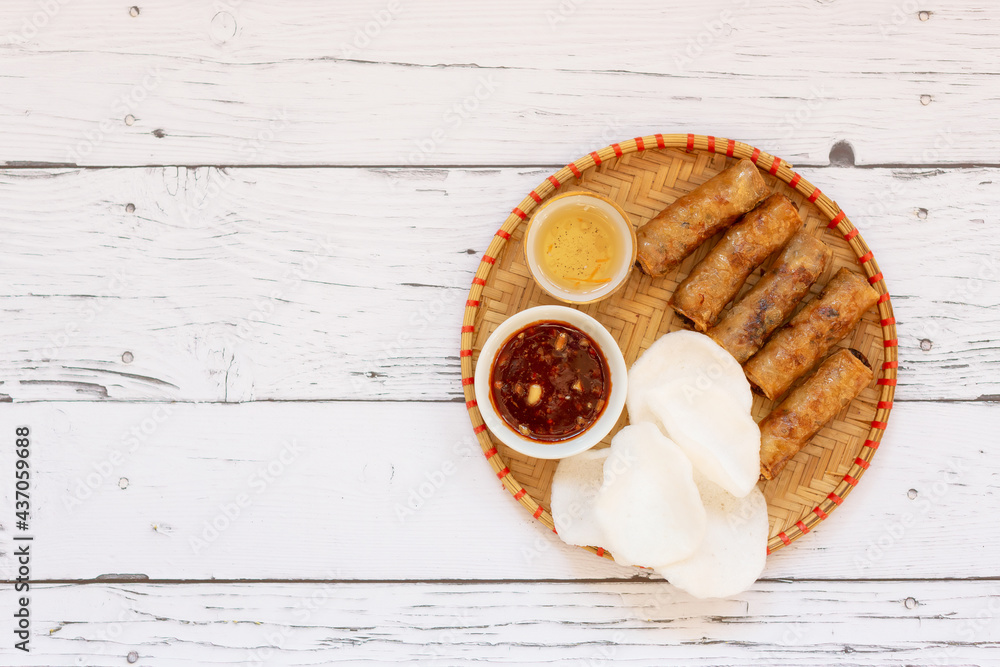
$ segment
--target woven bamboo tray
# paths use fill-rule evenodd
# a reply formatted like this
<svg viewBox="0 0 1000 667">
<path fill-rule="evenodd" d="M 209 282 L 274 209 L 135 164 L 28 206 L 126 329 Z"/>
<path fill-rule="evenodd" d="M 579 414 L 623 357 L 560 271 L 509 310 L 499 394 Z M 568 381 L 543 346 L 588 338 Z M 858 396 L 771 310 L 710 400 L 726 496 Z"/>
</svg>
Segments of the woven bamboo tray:
<svg viewBox="0 0 1000 667">
<path fill-rule="evenodd" d="M 812 290 L 814 297 L 838 269 L 845 266 L 866 276 L 880 295 L 876 311 L 869 311 L 854 332 L 839 344 L 861 350 L 872 364 L 877 379 L 795 456 L 775 479 L 763 484 L 770 520 L 768 554 L 811 531 L 844 501 L 868 468 L 884 434 L 895 391 L 897 367 L 897 333 L 888 291 L 872 252 L 839 206 L 793 170 L 792 165 L 747 144 L 713 136 L 656 134 L 613 144 L 580 158 L 547 178 L 515 207 L 489 245 L 472 282 L 463 320 L 460 354 L 464 393 L 472 424 L 486 458 L 503 485 L 532 516 L 554 531 L 549 510 L 550 484 L 558 461 L 533 459 L 506 447 L 487 432 L 475 399 L 473 383 L 475 363 L 488 335 L 509 315 L 532 306 L 558 303 L 534 284 L 524 260 L 522 238 L 526 222 L 538 205 L 557 192 L 592 191 L 613 199 L 628 213 L 637 228 L 681 195 L 693 189 L 741 158 L 753 160 L 773 191 L 785 194 L 797 205 L 806 230 L 822 238 L 833 250 L 833 259 Z M 686 327 L 666 304 L 676 286 L 711 248 L 717 238 L 705 243 L 672 274 L 652 279 L 636 268 L 625 287 L 604 301 L 579 308 L 604 324 L 619 342 L 628 366 L 662 334 Z M 773 401 L 755 395 L 752 413 L 758 421 L 772 409 Z M 767 268 L 767 264 L 752 275 L 742 290 L 749 290 Z M 600 447 L 628 422 L 625 414 Z M 603 548 L 587 548 L 599 556 L 612 558 Z"/>
</svg>

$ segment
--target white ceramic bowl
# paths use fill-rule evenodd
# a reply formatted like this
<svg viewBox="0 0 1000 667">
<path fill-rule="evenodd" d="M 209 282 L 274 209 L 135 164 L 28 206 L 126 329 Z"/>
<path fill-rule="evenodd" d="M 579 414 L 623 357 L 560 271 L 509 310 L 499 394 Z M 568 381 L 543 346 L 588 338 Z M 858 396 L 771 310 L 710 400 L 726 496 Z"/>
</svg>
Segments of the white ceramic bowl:
<svg viewBox="0 0 1000 667">
<path fill-rule="evenodd" d="M 615 202 L 598 194 L 589 192 L 570 192 L 547 199 L 534 214 L 529 222 L 524 235 L 524 246 L 525 260 L 533 278 L 544 291 L 560 301 L 576 304 L 594 303 L 610 296 L 626 283 L 636 260 L 637 242 L 634 228 L 624 210 Z M 573 291 L 556 284 L 546 274 L 537 256 L 538 246 L 536 239 L 546 220 L 568 207 L 582 203 L 594 207 L 603 212 L 611 223 L 622 249 L 622 255 L 618 258 L 610 282 L 594 290 Z"/>
<path fill-rule="evenodd" d="M 586 451 L 601 441 L 616 424 L 624 408 L 627 391 L 627 369 L 623 355 L 617 343 L 607 329 L 592 317 L 576 309 L 563 306 L 537 306 L 517 313 L 500 324 L 486 342 L 478 359 L 474 380 L 477 405 L 490 432 L 505 444 L 523 454 L 540 459 L 560 459 Z M 501 347 L 511 336 L 529 325 L 541 321 L 556 321 L 572 325 L 589 335 L 597 344 L 607 362 L 610 373 L 611 389 L 605 409 L 591 427 L 571 439 L 549 443 L 538 442 L 524 437 L 505 422 L 495 409 L 490 394 L 490 380 L 491 370 Z"/>
</svg>

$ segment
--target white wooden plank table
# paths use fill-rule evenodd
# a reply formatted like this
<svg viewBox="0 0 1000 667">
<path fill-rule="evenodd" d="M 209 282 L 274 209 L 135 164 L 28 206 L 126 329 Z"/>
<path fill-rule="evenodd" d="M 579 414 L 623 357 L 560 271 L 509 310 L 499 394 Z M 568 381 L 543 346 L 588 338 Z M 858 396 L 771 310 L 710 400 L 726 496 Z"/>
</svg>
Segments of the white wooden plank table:
<svg viewBox="0 0 1000 667">
<path fill-rule="evenodd" d="M 1000 7 L 990 0 L 708 0 L 700 3 L 561 0 L 486 4 L 395 0 L 345 3 L 240 1 L 127 3 L 11 0 L 0 5 L 0 519 L 0 665 L 585 664 L 1000 665 L 1000 235 L 1000 87 Z M 890 425 L 872 468 L 841 509 L 812 534 L 773 555 L 759 583 L 731 600 L 696 601 L 663 582 L 566 546 L 535 522 L 500 488 L 478 451 L 461 398 L 458 333 L 466 290 L 485 246 L 512 206 L 557 167 L 610 142 L 657 132 L 692 132 L 737 138 L 780 156 L 837 200 L 873 247 L 892 294 L 900 333 L 900 381 Z M 21 424 L 32 430 L 30 653 L 15 650 L 17 547 L 14 437 Z"/>
</svg>

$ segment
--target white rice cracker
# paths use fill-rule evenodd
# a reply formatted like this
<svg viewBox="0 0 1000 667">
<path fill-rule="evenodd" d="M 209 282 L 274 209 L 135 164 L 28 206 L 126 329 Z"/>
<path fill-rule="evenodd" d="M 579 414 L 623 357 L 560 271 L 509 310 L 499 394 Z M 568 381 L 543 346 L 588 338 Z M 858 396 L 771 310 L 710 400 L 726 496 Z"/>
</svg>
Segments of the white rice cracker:
<svg viewBox="0 0 1000 667">
<path fill-rule="evenodd" d="M 696 475 L 697 485 L 706 510 L 707 528 L 704 539 L 694 554 L 685 560 L 659 566 L 654 568 L 673 585 L 698 598 L 718 598 L 732 596 L 748 589 L 761 575 L 766 562 L 766 548 L 769 526 L 767 507 L 763 493 L 756 486 L 745 498 L 736 498 L 706 479 Z"/>
<path fill-rule="evenodd" d="M 731 355 L 705 335 L 690 331 L 680 331 L 663 335 L 630 368 L 627 403 L 631 422 L 648 421 L 655 423 L 684 450 L 697 470 L 733 495 L 741 497 L 749 493 L 759 478 L 760 432 L 751 415 L 752 393 L 741 367 Z"/>
<path fill-rule="evenodd" d="M 551 512 L 558 536 L 567 544 L 581 546 L 600 546 L 604 544 L 604 536 L 594 519 L 592 511 L 593 502 L 603 482 L 604 476 L 604 464 L 610 450 L 606 448 L 597 450 L 592 449 L 577 455 L 563 459 L 558 464 L 551 486 Z"/>
<path fill-rule="evenodd" d="M 720 387 L 711 387 L 694 396 L 687 393 L 683 383 L 670 383 L 651 391 L 646 399 L 651 410 L 666 434 L 684 450 L 697 471 L 736 497 L 743 497 L 752 491 L 760 477 L 760 431 L 752 416 L 735 403 L 729 394 Z"/>
<path fill-rule="evenodd" d="M 593 515 L 604 536 L 604 547 L 609 549 L 618 564 L 651 566 L 658 563 L 667 564 L 685 559 L 695 553 L 705 533 L 705 510 L 693 478 L 691 463 L 680 448 L 651 423 L 639 423 L 624 428 L 613 439 L 608 457 L 604 465 L 604 481 L 594 501 Z"/>
<path fill-rule="evenodd" d="M 633 363 L 628 372 L 627 408 L 632 423 L 655 420 L 645 408 L 645 397 L 650 389 L 674 379 L 679 379 L 688 383 L 691 393 L 714 385 L 722 387 L 745 412 L 750 413 L 753 398 L 749 383 L 740 365 L 732 355 L 705 334 L 687 330 L 682 330 L 663 335 Z"/>
</svg>

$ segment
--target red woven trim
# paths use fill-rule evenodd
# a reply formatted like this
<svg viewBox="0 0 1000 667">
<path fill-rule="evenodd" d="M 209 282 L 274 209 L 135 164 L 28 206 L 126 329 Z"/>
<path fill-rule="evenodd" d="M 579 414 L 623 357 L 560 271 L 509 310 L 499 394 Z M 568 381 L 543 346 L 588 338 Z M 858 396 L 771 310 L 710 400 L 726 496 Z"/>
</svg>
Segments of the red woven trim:
<svg viewBox="0 0 1000 667">
<path fill-rule="evenodd" d="M 733 157 L 735 148 L 735 140 L 729 139 L 727 143 L 727 148 L 726 155 L 729 157 Z"/>
<path fill-rule="evenodd" d="M 877 405 L 877 409 L 891 410 L 893 406 L 893 401 L 878 401 Z"/>
<path fill-rule="evenodd" d="M 602 161 L 600 157 L 596 151 L 590 153 L 590 155 L 593 159 L 595 166 L 602 164 Z"/>
<path fill-rule="evenodd" d="M 882 368 L 885 370 L 898 368 L 898 360 L 896 361 L 890 361 L 884 362 Z"/>
<path fill-rule="evenodd" d="M 877 450 L 880 443 L 869 439 L 870 440 L 866 440 L 863 446 L 869 448 L 873 450 Z"/>
<path fill-rule="evenodd" d="M 521 488 L 518 492 L 514 494 L 514 499 L 516 500 L 520 500 L 526 493 L 525 489 Z"/>
<path fill-rule="evenodd" d="M 879 304 L 886 302 L 890 300 L 890 296 L 889 293 L 888 293 L 881 294 L 876 303 Z"/>
<path fill-rule="evenodd" d="M 781 158 L 775 157 L 769 170 L 770 175 L 776 175 L 781 163 Z"/>
<path fill-rule="evenodd" d="M 504 467 L 504 468 L 496 473 L 496 476 L 500 479 L 509 474 L 509 472 L 510 472 L 508 467 Z"/>
<path fill-rule="evenodd" d="M 491 256 L 487 255 L 484 255 L 481 261 L 492 265 L 493 264 L 495 263 L 495 258 Z"/>
<path fill-rule="evenodd" d="M 479 300 L 471 300 L 471 299 L 466 301 L 466 307 L 477 307 L 481 304 Z"/>
<path fill-rule="evenodd" d="M 485 458 L 488 460 L 490 459 L 498 453 L 498 451 L 495 446 L 490 448 L 490 449 L 485 451 L 484 454 Z"/>
<path fill-rule="evenodd" d="M 516 215 L 522 220 L 526 219 L 528 217 L 526 213 L 523 212 L 520 208 L 516 207 L 511 211 Z"/>
<path fill-rule="evenodd" d="M 831 221 L 828 225 L 829 229 L 835 228 L 841 221 L 845 219 L 846 215 L 845 211 L 840 211 Z"/>
<path fill-rule="evenodd" d="M 576 163 L 571 163 L 567 165 L 570 169 L 574 176 L 578 178 L 582 176 L 582 174 L 578 168 L 575 164 Z"/>
<path fill-rule="evenodd" d="M 464 333 L 470 333 L 474 332 L 474 325 L 465 325 L 461 327 L 461 332 Z"/>
<path fill-rule="evenodd" d="M 859 231 L 856 227 L 847 232 L 844 236 L 845 241 L 849 241 L 855 237 L 859 234 Z M 864 260 L 863 263 L 869 260 Z"/>
<path fill-rule="evenodd" d="M 707 150 L 714 153 L 716 149 L 715 140 L 714 136 L 709 135 L 707 138 Z"/>
<path fill-rule="evenodd" d="M 474 285 L 480 285 L 485 286 L 486 283 L 484 278 L 474 277 L 472 281 L 473 286 Z"/>
<path fill-rule="evenodd" d="M 838 507 L 843 501 L 843 499 L 835 493 L 832 492 L 828 494 L 827 498 L 834 502 Z"/>
<path fill-rule="evenodd" d="M 661 149 L 665 148 L 665 142 L 663 137 L 662 134 L 655 134 L 656 141 L 657 143 L 657 147 Z"/>
<path fill-rule="evenodd" d="M 858 258 L 859 263 L 864 264 L 871 260 L 873 257 L 873 253 L 874 252 L 870 251 Z"/>
<path fill-rule="evenodd" d="M 880 320 L 880 323 L 883 327 L 891 325 L 896 323 L 896 319 L 895 317 L 891 317 L 889 318 L 885 318 Z"/>
<path fill-rule="evenodd" d="M 621 148 L 619 144 L 615 142 L 612 146 L 612 147 L 615 153 L 616 157 L 622 157 L 623 153 Z"/>
<path fill-rule="evenodd" d="M 850 475 L 845 473 L 843 480 L 853 487 L 858 484 L 858 480 Z"/>
<path fill-rule="evenodd" d="M 877 380 L 877 385 L 890 386 L 897 386 L 897 379 L 893 378 L 881 378 Z"/>
<path fill-rule="evenodd" d="M 769 546 L 766 549 L 766 555 L 770 555 L 772 552 Z"/>
<path fill-rule="evenodd" d="M 874 420 L 871 423 L 871 427 L 875 429 L 881 430 L 885 430 L 887 427 L 887 422 Z"/>
<path fill-rule="evenodd" d="M 483 424 L 478 426 L 473 429 L 474 433 L 478 435 L 479 434 L 486 430 L 486 426 L 487 425 Z"/>
<path fill-rule="evenodd" d="M 561 187 L 561 183 L 553 176 L 548 176 L 547 179 L 550 183 L 552 183 L 555 188 L 557 189 Z"/>
<path fill-rule="evenodd" d="M 596 555 L 603 558 L 605 551 L 603 547 L 598 547 L 596 551 Z"/>
<path fill-rule="evenodd" d="M 751 157 L 750 155 L 750 160 L 756 165 L 757 162 L 760 155 L 760 151 L 759 149 L 755 147 L 752 152 Z"/>
<path fill-rule="evenodd" d="M 634 140 L 636 144 L 637 151 L 643 151 L 645 150 L 644 141 L 642 137 L 636 137 Z"/>
<path fill-rule="evenodd" d="M 687 136 L 687 140 L 686 149 L 689 152 L 694 149 L 694 135 L 689 133 Z"/>
<path fill-rule="evenodd" d="M 795 189 L 800 181 L 801 177 L 798 173 L 794 173 L 793 177 L 789 183 L 789 187 Z"/>
<path fill-rule="evenodd" d="M 467 410 L 477 406 L 478 405 L 476 400 L 470 400 L 466 402 L 466 406 Z"/>
<path fill-rule="evenodd" d="M 827 519 L 829 515 L 817 506 L 812 511 L 822 520 Z"/>
<path fill-rule="evenodd" d="M 541 203 L 542 200 L 540 196 L 533 190 L 529 193 L 529 194 L 533 200 L 537 203 Z"/>
<path fill-rule="evenodd" d="M 808 201 L 811 203 L 815 202 L 821 194 L 821 190 L 819 188 L 815 188 L 812 194 L 808 197 Z"/>
<path fill-rule="evenodd" d="M 460 352 L 460 357 L 463 357 L 472 356 L 472 350 L 470 349 L 462 349 Z"/>
<path fill-rule="evenodd" d="M 889 340 L 884 340 L 884 347 L 888 348 L 889 347 L 897 347 L 898 345 L 898 339 L 887 339 Z"/>
<path fill-rule="evenodd" d="M 807 534 L 810 529 L 801 521 L 799 521 L 795 524 L 803 534 Z"/>
<path fill-rule="evenodd" d="M 861 467 L 861 468 L 866 470 L 868 469 L 870 464 L 866 461 L 863 459 L 859 457 L 857 457 L 854 463 Z"/>
<path fill-rule="evenodd" d="M 785 532 L 781 532 L 778 536 L 779 538 L 785 545 L 790 545 L 791 541 L 788 537 Z"/>
<path fill-rule="evenodd" d="M 475 378 L 472 377 L 468 378 L 463 378 L 462 381 L 462 386 L 466 386 L 474 384 L 474 379 Z"/>
<path fill-rule="evenodd" d="M 533 518 L 538 519 L 541 515 L 543 512 L 543 507 L 539 505 L 535 512 L 533 514 Z"/>
<path fill-rule="evenodd" d="M 869 278 L 868 277 L 869 284 L 873 284 L 883 279 L 883 277 L 884 277 L 882 272 L 879 272 Z"/>
<path fill-rule="evenodd" d="M 509 240 L 510 236 L 511 235 L 507 232 L 501 229 L 496 232 L 495 236 L 497 236 L 505 240 Z"/>
</svg>

